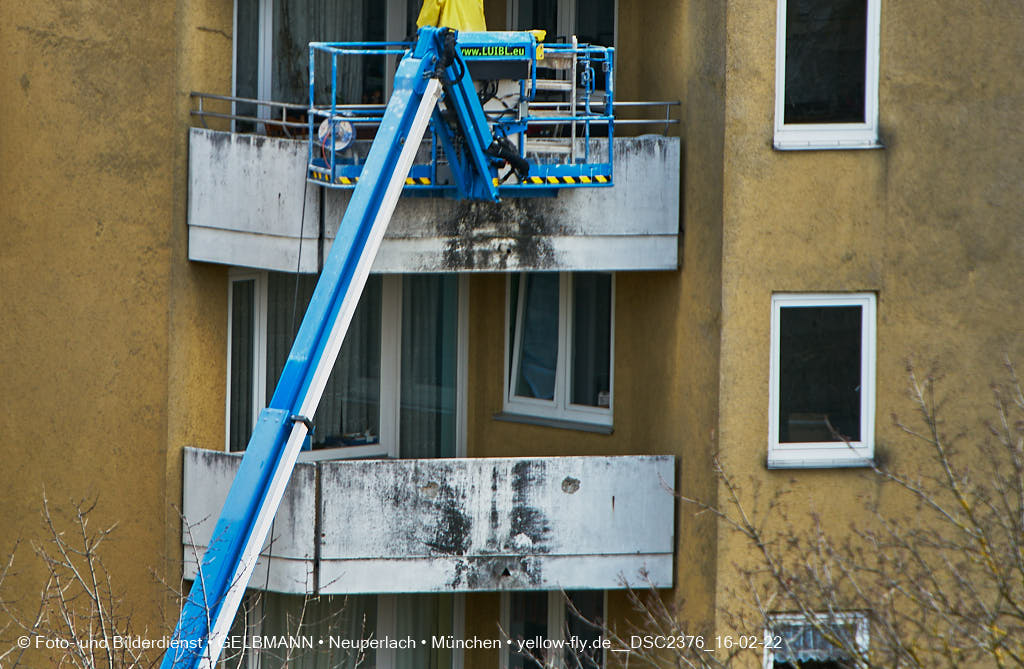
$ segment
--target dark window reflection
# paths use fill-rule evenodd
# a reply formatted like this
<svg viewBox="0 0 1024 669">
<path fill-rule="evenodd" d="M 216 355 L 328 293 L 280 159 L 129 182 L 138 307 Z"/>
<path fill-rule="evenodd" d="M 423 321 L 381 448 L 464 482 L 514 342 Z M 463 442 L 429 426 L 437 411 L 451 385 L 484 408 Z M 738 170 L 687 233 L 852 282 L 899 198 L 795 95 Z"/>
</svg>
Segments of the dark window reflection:
<svg viewBox="0 0 1024 669">
<path fill-rule="evenodd" d="M 600 273 L 579 273 L 574 275 L 573 306 L 571 396 L 570 403 L 605 408 L 610 407 L 611 309 L 611 275 Z"/>
<path fill-rule="evenodd" d="M 836 123 L 863 123 L 865 102 L 865 69 L 867 18 L 867 0 L 787 0 L 786 21 L 784 121 L 789 124 Z"/>
<path fill-rule="evenodd" d="M 604 592 L 595 591 L 569 591 L 565 593 L 569 600 L 566 606 L 566 639 L 569 640 L 574 637 L 586 642 L 585 649 L 580 650 L 585 644 L 577 643 L 565 651 L 565 662 L 567 669 L 599 669 L 602 665 L 602 650 L 598 648 L 604 619 Z"/>
<path fill-rule="evenodd" d="M 860 441 L 861 337 L 862 308 L 858 306 L 838 307 L 783 307 L 780 314 L 779 442 L 811 442 Z"/>
<path fill-rule="evenodd" d="M 510 596 L 511 600 L 510 623 L 508 632 L 509 638 L 516 641 L 542 639 L 548 638 L 548 628 L 547 624 L 548 612 L 548 592 L 513 592 Z M 509 654 L 509 669 L 524 669 L 537 667 L 543 656 L 522 655 L 515 651 L 516 646 L 514 644 Z"/>
</svg>

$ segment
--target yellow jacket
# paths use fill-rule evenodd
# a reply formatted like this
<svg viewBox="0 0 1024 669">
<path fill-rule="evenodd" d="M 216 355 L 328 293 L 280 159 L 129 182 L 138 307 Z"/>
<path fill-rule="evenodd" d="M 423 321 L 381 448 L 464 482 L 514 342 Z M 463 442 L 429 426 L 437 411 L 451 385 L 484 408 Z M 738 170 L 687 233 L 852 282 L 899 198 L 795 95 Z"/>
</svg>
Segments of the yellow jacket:
<svg viewBox="0 0 1024 669">
<path fill-rule="evenodd" d="M 485 31 L 486 27 L 483 6 L 483 0 L 424 0 L 417 22 L 418 27 L 428 26 L 447 27 L 461 31 Z"/>
</svg>

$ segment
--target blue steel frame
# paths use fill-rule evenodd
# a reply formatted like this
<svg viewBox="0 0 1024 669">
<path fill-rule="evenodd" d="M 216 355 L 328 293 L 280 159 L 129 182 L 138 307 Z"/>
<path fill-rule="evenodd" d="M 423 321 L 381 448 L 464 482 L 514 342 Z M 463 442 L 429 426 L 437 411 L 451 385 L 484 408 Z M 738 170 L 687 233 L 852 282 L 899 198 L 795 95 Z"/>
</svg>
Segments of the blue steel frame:
<svg viewBox="0 0 1024 669">
<path fill-rule="evenodd" d="M 490 170 L 498 195 L 511 197 L 551 195 L 563 188 L 613 186 L 614 141 L 614 48 L 587 45 L 539 44 L 531 32 L 490 32 L 486 33 L 459 33 L 458 43 L 462 63 L 505 57 L 512 48 L 520 47 L 525 54 L 521 59 L 529 62 L 529 79 L 520 80 L 520 96 L 529 103 L 535 99 L 537 66 L 544 66 L 538 55 L 576 58 L 580 76 L 579 89 L 581 114 L 575 115 L 518 116 L 512 112 L 475 118 L 467 127 L 474 127 L 484 150 L 489 144 L 488 136 L 519 136 L 519 154 L 529 165 L 529 176 L 520 183 L 497 183 L 498 170 Z M 310 43 L 310 57 L 308 180 L 326 187 L 352 189 L 364 173 L 364 165 L 318 142 L 316 128 L 325 119 L 343 119 L 359 127 L 374 127 L 381 119 L 374 107 L 338 105 L 338 58 L 343 57 L 401 55 L 414 47 L 415 43 L 397 42 Z M 482 165 L 488 162 L 488 156 L 464 153 L 438 111 L 429 129 L 429 160 L 413 164 L 404 190 L 409 194 L 438 195 L 459 198 L 479 198 L 487 189 L 481 184 L 472 183 L 472 174 L 483 174 Z M 528 158 L 525 149 L 527 136 L 542 127 L 572 123 L 580 128 L 581 157 L 575 162 L 538 162 Z M 318 106 L 315 93 L 316 57 L 319 53 L 328 56 L 331 63 L 330 103 Z M 457 109 L 471 109 L 468 97 L 477 97 L 469 77 L 463 77 L 454 89 L 462 99 Z M 448 158 L 453 175 L 442 184 L 439 180 L 438 162 L 442 152 Z M 595 155 L 592 146 L 595 127 L 603 130 L 600 135 L 608 140 L 603 155 Z M 592 104 L 598 77 L 603 77 L 604 97 L 600 105 Z M 465 170 L 465 163 L 471 159 L 478 170 Z M 463 48 L 471 54 L 484 53 L 489 55 L 464 55 Z"/>
</svg>

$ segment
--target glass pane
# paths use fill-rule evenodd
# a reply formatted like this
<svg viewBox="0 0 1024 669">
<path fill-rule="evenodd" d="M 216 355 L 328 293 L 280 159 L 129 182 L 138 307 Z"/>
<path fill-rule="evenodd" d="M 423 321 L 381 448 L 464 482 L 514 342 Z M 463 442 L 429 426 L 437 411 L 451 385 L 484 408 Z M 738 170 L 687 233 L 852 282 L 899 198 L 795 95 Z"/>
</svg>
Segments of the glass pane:
<svg viewBox="0 0 1024 669">
<path fill-rule="evenodd" d="M 256 663 L 250 663 L 250 654 L 246 649 L 245 638 L 251 635 L 257 614 L 255 607 L 259 595 L 246 594 L 242 599 L 229 631 L 229 638 L 222 650 L 221 655 L 222 666 L 229 667 L 233 669 L 248 669 Z M 190 588 L 192 583 L 188 583 Z"/>
<path fill-rule="evenodd" d="M 835 660 L 819 661 L 807 660 L 809 661 L 802 661 L 797 664 L 786 662 L 773 662 L 773 669 L 852 669 L 856 666 L 853 662 L 839 661 Z"/>
<path fill-rule="evenodd" d="M 610 47 L 614 46 L 615 6 L 615 0 L 576 0 L 576 33 L 580 44 L 584 43 Z"/>
<path fill-rule="evenodd" d="M 314 41 L 383 41 L 385 36 L 385 3 L 375 0 L 274 0 L 274 22 L 272 80 L 272 99 L 279 102 L 307 103 L 309 94 L 308 43 Z M 360 103 L 374 91 L 383 91 L 384 57 L 346 57 L 338 59 L 338 103 Z M 329 57 L 324 56 L 316 64 L 318 71 L 324 73 L 317 80 L 318 103 L 328 103 L 324 98 L 330 87 L 331 62 Z"/>
<path fill-rule="evenodd" d="M 773 626 L 772 632 L 783 638 L 783 648 L 775 651 L 773 666 L 777 668 L 806 667 L 813 669 L 837 669 L 854 666 L 845 652 L 827 639 L 825 635 L 808 623 L 787 623 Z M 856 644 L 856 623 L 836 622 L 827 624 L 836 638 L 843 639 L 845 644 Z"/>
<path fill-rule="evenodd" d="M 547 31 L 546 42 L 554 42 L 558 36 L 557 29 L 557 16 L 558 0 L 520 0 L 519 5 L 517 30 L 524 30 L 541 29 Z"/>
<path fill-rule="evenodd" d="M 548 634 L 547 620 L 548 616 L 548 592 L 514 592 L 509 595 L 510 599 L 510 616 L 508 634 L 513 641 L 523 640 L 548 639 Z M 521 655 L 515 651 L 516 646 L 514 643 L 509 653 L 509 669 L 533 669 L 540 665 L 534 660 L 542 658 Z"/>
<path fill-rule="evenodd" d="M 367 595 L 351 596 L 312 596 L 308 597 L 265 592 L 260 595 L 263 599 L 262 614 L 258 633 L 264 637 L 302 637 L 312 639 L 313 649 L 263 649 L 259 651 L 262 666 L 286 666 L 292 669 L 339 669 L 370 668 L 375 666 L 375 654 L 372 648 L 361 652 L 355 649 L 332 647 L 327 641 L 332 638 L 352 640 L 374 638 L 376 630 L 376 597 Z M 322 639 L 326 642 L 322 645 L 316 642 Z"/>
<path fill-rule="evenodd" d="M 555 273 L 538 273 L 525 276 L 525 301 L 520 310 L 517 331 L 520 348 L 519 366 L 516 377 L 515 394 L 524 397 L 553 400 L 558 352 L 559 288 L 559 276 Z"/>
<path fill-rule="evenodd" d="M 379 443 L 380 397 L 381 277 L 370 275 L 314 418 L 315 430 L 311 441 L 314 449 Z M 304 274 L 298 278 L 298 288 L 295 275 L 273 273 L 268 276 L 267 355 L 267 398 L 271 397 L 285 363 L 300 322 L 314 290 L 316 277 Z"/>
<path fill-rule="evenodd" d="M 600 669 L 602 662 L 601 650 L 597 647 L 604 621 L 604 591 L 566 591 L 566 595 L 572 605 L 566 604 L 565 618 L 566 622 L 566 640 L 575 637 L 586 641 L 586 650 L 577 652 L 567 647 L 565 660 L 567 669 Z"/>
<path fill-rule="evenodd" d="M 245 280 L 231 282 L 231 348 L 230 373 L 229 451 L 244 451 L 252 432 L 253 399 L 254 326 L 255 306 L 254 302 L 255 280 Z"/>
<path fill-rule="evenodd" d="M 457 337 L 458 311 L 457 276 L 450 275 L 408 275 L 403 278 L 400 404 L 400 457 L 407 458 L 455 457 Z"/>
<path fill-rule="evenodd" d="M 235 68 L 235 96 L 253 99 L 258 98 L 259 57 L 258 52 L 259 18 L 259 0 L 236 0 L 237 14 L 237 22 L 235 42 L 236 55 Z M 235 112 L 240 115 L 255 117 L 258 113 L 255 104 L 237 103 Z M 252 122 L 238 121 L 235 129 L 240 132 L 251 132 L 254 126 Z"/>
<path fill-rule="evenodd" d="M 867 0 L 787 0 L 786 15 L 785 93 L 784 110 L 785 123 L 803 124 L 812 123 L 863 123 L 865 103 L 865 70 L 867 19 Z"/>
<path fill-rule="evenodd" d="M 453 606 L 453 599 L 452 595 L 428 594 L 400 595 L 396 597 L 396 631 L 395 638 L 402 639 L 409 637 L 418 640 L 427 640 L 426 646 L 418 644 L 415 649 L 396 649 L 395 654 L 395 669 L 438 669 L 452 666 L 452 650 L 443 648 L 433 648 L 432 637 L 450 637 L 454 633 L 452 620 Z"/>
<path fill-rule="evenodd" d="M 858 441 L 860 437 L 861 339 L 862 307 L 858 306 L 839 307 L 783 307 L 780 312 L 779 442 L 813 442 Z"/>
<path fill-rule="evenodd" d="M 406 13 L 406 35 L 407 41 L 412 41 L 418 31 L 417 21 L 422 5 L 422 0 L 407 0 Z"/>
<path fill-rule="evenodd" d="M 616 15 L 615 10 L 615 0 L 576 0 L 576 21 L 575 32 L 579 44 L 588 44 L 602 46 L 613 47 Z M 606 91 L 607 83 L 602 62 L 592 62 L 590 75 L 593 79 L 594 89 L 598 91 Z M 606 128 L 597 125 L 592 131 L 596 130 L 599 135 L 606 135 Z M 577 86 L 584 87 L 583 72 L 578 73 Z"/>
<path fill-rule="evenodd" d="M 521 284 L 521 276 L 514 276 L 510 282 L 509 303 L 509 315 L 508 324 L 509 328 L 508 337 L 509 346 L 507 351 L 508 355 L 507 370 L 513 370 L 514 360 L 513 362 L 516 331 L 518 308 L 519 292 Z"/>
<path fill-rule="evenodd" d="M 611 274 L 580 273 L 573 275 L 573 305 L 571 403 L 575 404 L 606 408 L 610 406 L 611 391 L 610 376 L 611 352 Z"/>
</svg>

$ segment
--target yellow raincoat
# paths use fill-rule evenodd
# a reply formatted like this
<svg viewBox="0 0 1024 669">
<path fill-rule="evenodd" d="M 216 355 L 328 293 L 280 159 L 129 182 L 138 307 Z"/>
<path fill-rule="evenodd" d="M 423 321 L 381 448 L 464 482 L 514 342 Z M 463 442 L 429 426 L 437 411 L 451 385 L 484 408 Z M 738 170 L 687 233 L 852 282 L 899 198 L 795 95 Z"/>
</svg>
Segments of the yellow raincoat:
<svg viewBox="0 0 1024 669">
<path fill-rule="evenodd" d="M 460 31 L 486 31 L 486 27 L 483 6 L 483 0 L 424 0 L 417 22 L 418 27 L 428 26 L 447 27 Z"/>
</svg>

